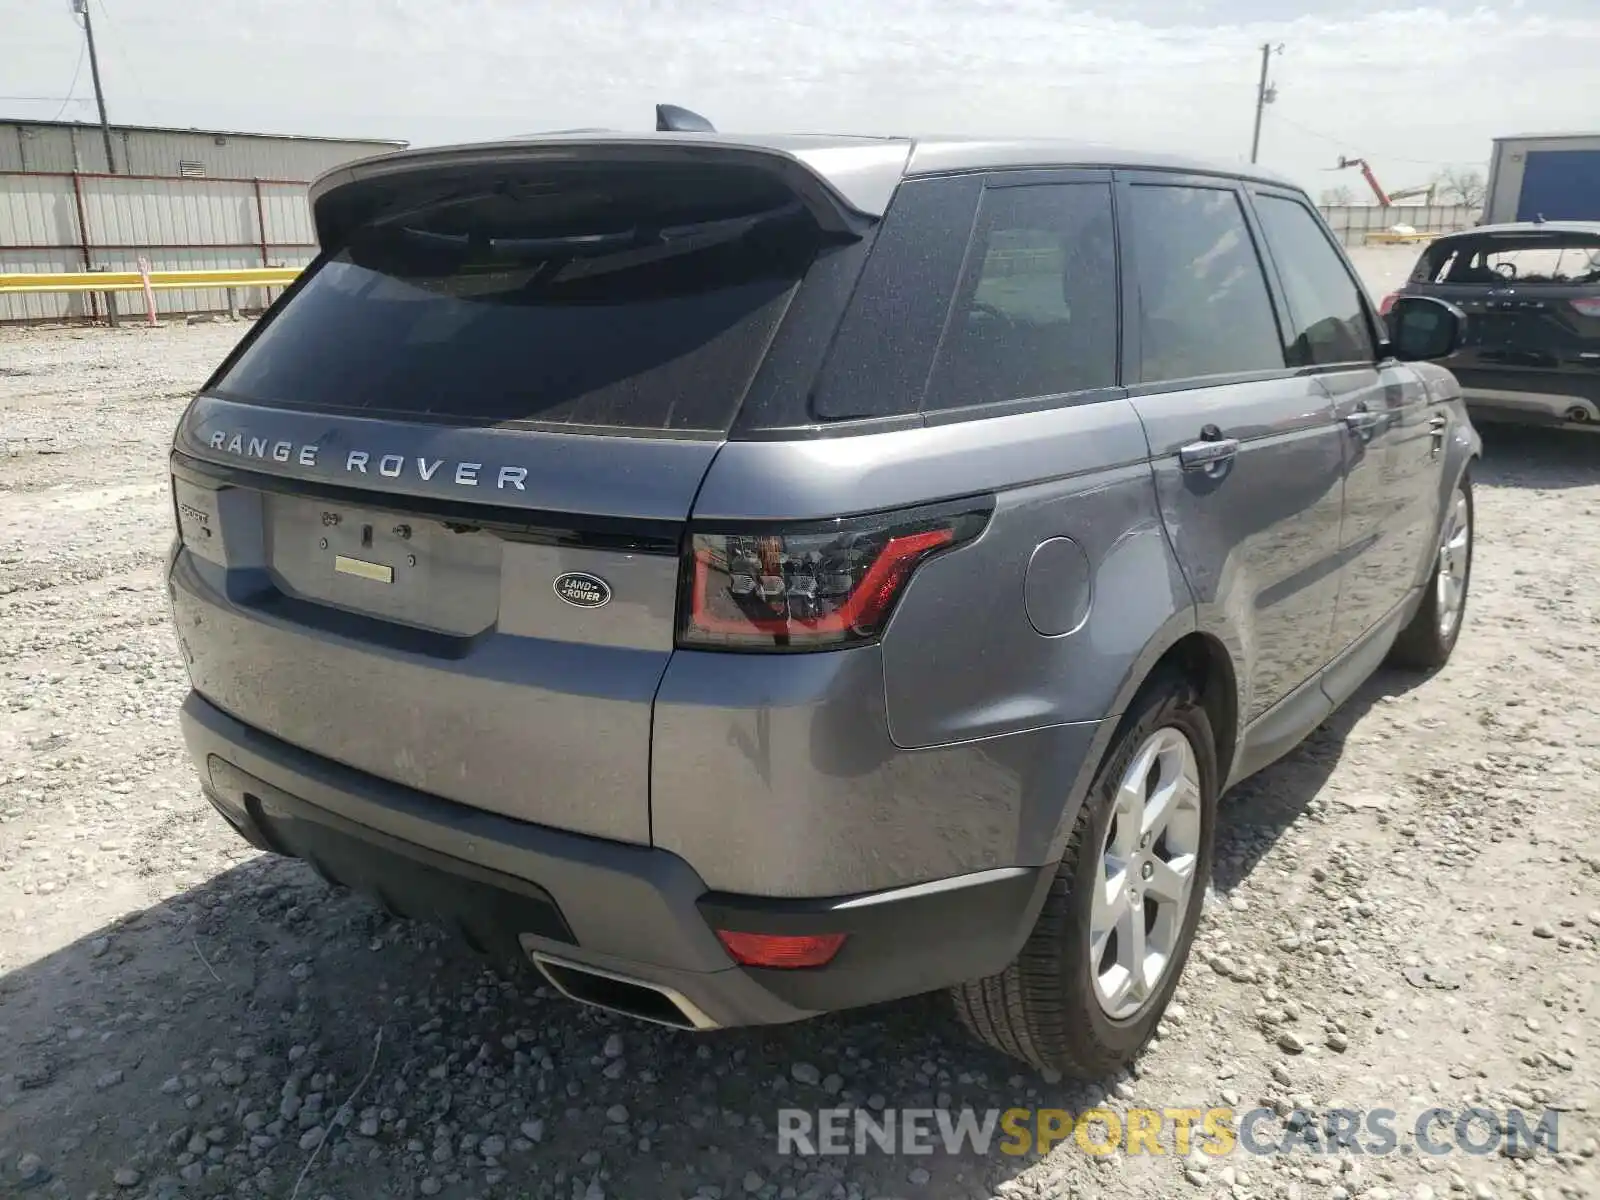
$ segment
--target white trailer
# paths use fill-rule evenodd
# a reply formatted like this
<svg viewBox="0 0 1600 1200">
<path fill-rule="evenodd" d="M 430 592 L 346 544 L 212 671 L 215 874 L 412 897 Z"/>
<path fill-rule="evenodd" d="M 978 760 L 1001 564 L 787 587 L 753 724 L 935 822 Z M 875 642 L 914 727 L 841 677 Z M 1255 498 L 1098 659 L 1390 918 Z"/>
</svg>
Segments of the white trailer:
<svg viewBox="0 0 1600 1200">
<path fill-rule="evenodd" d="M 1485 224 L 1538 220 L 1600 220 L 1600 133 L 1549 135 L 1525 135 L 1495 139 L 1483 218 Z"/>
</svg>

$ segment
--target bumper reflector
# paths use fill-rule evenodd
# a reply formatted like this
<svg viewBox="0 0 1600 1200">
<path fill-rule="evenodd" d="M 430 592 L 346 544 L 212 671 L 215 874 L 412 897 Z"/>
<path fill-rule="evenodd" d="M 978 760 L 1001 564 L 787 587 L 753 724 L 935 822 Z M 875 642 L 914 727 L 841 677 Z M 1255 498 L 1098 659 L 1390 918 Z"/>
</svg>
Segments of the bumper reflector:
<svg viewBox="0 0 1600 1200">
<path fill-rule="evenodd" d="M 735 960 L 743 966 L 789 969 L 823 966 L 834 958 L 845 941 L 846 935 L 841 933 L 812 935 L 777 935 L 717 930 L 717 936 Z"/>
</svg>

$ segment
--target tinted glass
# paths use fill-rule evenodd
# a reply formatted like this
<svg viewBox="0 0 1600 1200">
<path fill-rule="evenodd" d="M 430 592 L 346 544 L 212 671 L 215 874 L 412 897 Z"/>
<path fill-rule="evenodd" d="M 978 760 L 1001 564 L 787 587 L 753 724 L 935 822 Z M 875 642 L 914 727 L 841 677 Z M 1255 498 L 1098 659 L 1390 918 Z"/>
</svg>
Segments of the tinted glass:
<svg viewBox="0 0 1600 1200">
<path fill-rule="evenodd" d="M 981 188 L 980 176 L 906 181 L 899 187 L 876 238 L 812 399 L 812 415 L 823 421 L 913 414 L 919 409 L 961 267 Z"/>
<path fill-rule="evenodd" d="M 1076 392 L 1115 385 L 1117 368 L 1117 285 L 1110 185 L 1088 183 L 997 188 L 984 193 L 967 266 L 932 377 L 925 407 L 941 409 Z"/>
<path fill-rule="evenodd" d="M 1129 218 L 1135 240 L 1141 328 L 1141 380 L 1147 383 L 1284 368 L 1286 360 L 1261 265 L 1236 194 L 1220 189 L 1136 185 L 1132 190 Z"/>
<path fill-rule="evenodd" d="M 1258 195 L 1256 205 L 1272 255 L 1288 299 L 1293 324 L 1289 364 L 1299 366 L 1375 361 L 1375 349 L 1359 290 L 1322 228 L 1303 204 L 1284 198 Z"/>
<path fill-rule="evenodd" d="M 671 172 L 636 173 L 629 177 L 582 180 L 561 188 L 495 186 L 416 209 L 398 202 L 399 217 L 358 231 L 349 246 L 321 265 L 219 381 L 218 391 L 231 398 L 326 411 L 489 423 L 521 422 L 664 431 L 726 431 L 796 286 L 817 251 L 815 223 L 783 195 L 741 179 L 680 178 Z"/>
</svg>

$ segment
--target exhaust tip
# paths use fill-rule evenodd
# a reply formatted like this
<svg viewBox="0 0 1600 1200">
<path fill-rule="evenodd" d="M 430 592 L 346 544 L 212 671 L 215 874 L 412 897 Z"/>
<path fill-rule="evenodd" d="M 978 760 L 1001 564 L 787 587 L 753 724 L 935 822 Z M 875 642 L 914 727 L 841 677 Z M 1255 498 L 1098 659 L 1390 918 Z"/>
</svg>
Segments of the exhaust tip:
<svg viewBox="0 0 1600 1200">
<path fill-rule="evenodd" d="M 685 1030 L 700 1031 L 717 1029 L 719 1025 L 677 990 L 594 967 L 576 964 L 531 951 L 530 958 L 553 987 L 567 999 L 648 1022 Z"/>
<path fill-rule="evenodd" d="M 1573 422 L 1581 423 L 1585 423 L 1591 420 L 1591 413 L 1585 406 L 1574 405 L 1567 409 L 1565 415 L 1566 419 Z"/>
</svg>

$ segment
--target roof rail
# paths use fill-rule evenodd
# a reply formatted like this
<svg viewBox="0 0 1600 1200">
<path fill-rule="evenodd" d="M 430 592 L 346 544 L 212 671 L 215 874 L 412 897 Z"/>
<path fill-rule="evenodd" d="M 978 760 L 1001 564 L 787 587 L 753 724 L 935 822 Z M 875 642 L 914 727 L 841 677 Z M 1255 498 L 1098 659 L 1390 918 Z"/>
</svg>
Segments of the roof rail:
<svg viewBox="0 0 1600 1200">
<path fill-rule="evenodd" d="M 709 133 L 715 132 L 714 126 L 703 116 L 681 107 L 669 104 L 657 104 L 656 109 L 656 130 L 663 132 L 686 132 Z"/>
</svg>

